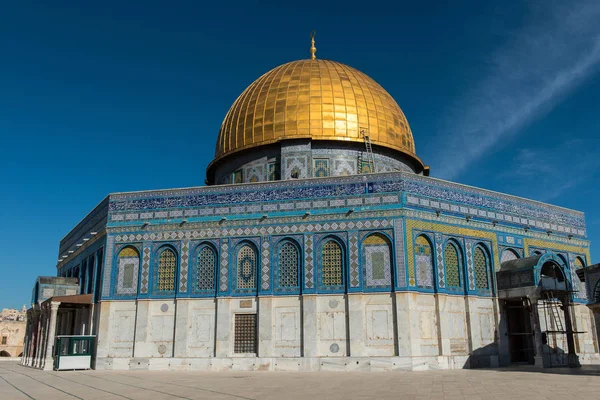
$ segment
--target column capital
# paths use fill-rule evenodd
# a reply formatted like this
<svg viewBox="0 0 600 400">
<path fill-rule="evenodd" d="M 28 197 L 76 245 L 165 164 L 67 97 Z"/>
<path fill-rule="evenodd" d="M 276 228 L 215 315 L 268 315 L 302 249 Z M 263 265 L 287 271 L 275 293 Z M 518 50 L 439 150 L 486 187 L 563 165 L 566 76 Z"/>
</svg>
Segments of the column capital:
<svg viewBox="0 0 600 400">
<path fill-rule="evenodd" d="M 50 301 L 52 302 L 50 304 L 52 311 L 57 310 L 58 310 L 59 306 L 60 306 L 61 302 Z"/>
</svg>

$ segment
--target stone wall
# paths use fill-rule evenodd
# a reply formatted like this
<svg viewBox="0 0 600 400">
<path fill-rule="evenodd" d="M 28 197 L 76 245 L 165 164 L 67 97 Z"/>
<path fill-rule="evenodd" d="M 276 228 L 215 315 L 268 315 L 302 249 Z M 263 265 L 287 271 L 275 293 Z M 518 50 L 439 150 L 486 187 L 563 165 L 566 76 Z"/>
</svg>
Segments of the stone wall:
<svg viewBox="0 0 600 400">
<path fill-rule="evenodd" d="M 26 321 L 0 321 L 0 356 L 5 357 L 19 357 L 23 351 L 24 337 L 25 335 Z M 4 340 L 7 343 L 3 344 Z"/>
<path fill-rule="evenodd" d="M 182 368 L 214 370 L 231 369 L 282 369 L 315 370 L 331 368 L 350 369 L 357 365 L 364 369 L 395 369 L 462 368 L 468 366 L 498 366 L 498 348 L 494 332 L 497 328 L 494 299 L 485 298 L 409 293 L 391 294 L 347 294 L 205 299 L 150 300 L 103 302 L 98 341 L 97 369 L 159 369 Z M 235 314 L 257 314 L 257 346 L 255 354 L 237 354 L 234 348 Z"/>
</svg>

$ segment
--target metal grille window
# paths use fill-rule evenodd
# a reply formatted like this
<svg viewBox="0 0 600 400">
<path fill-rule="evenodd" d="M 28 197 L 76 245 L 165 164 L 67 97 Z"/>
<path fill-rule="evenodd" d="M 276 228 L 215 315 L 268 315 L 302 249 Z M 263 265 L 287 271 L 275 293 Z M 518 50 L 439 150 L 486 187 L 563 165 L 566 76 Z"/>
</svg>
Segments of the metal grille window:
<svg viewBox="0 0 600 400">
<path fill-rule="evenodd" d="M 257 261 L 256 251 L 249 245 L 244 245 L 239 249 L 237 259 L 237 289 L 255 289 Z"/>
<path fill-rule="evenodd" d="M 235 328 L 234 351 L 236 353 L 256 353 L 256 314 L 235 314 Z"/>
<path fill-rule="evenodd" d="M 291 242 L 286 242 L 280 247 L 278 260 L 279 262 L 279 286 L 289 288 L 298 287 L 298 278 L 299 258 L 298 249 Z"/>
<path fill-rule="evenodd" d="M 476 289 L 489 289 L 488 276 L 488 265 L 487 258 L 484 252 L 480 247 L 476 247 L 474 253 L 474 263 L 475 271 Z"/>
<path fill-rule="evenodd" d="M 205 246 L 199 251 L 197 259 L 198 276 L 196 284 L 198 290 L 209 290 L 214 289 L 214 277 L 216 262 L 216 254 L 213 248 L 209 246 Z"/>
<path fill-rule="evenodd" d="M 445 248 L 444 253 L 444 260 L 446 272 L 446 282 L 447 286 L 452 287 L 461 287 L 460 276 L 460 264 L 458 251 L 453 244 L 448 243 Z"/>
<path fill-rule="evenodd" d="M 331 239 L 323 246 L 322 255 L 322 282 L 324 286 L 342 286 L 342 251 L 340 245 Z"/>
<path fill-rule="evenodd" d="M 157 289 L 160 291 L 174 291 L 175 287 L 175 272 L 176 268 L 177 258 L 174 252 L 169 249 L 165 249 L 160 255 L 158 265 L 158 270 Z"/>
</svg>

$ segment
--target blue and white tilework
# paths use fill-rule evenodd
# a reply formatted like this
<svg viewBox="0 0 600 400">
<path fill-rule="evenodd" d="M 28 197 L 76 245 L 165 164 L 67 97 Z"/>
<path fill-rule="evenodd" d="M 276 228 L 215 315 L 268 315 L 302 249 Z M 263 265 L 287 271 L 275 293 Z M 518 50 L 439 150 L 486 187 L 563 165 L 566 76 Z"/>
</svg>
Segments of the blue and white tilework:
<svg viewBox="0 0 600 400">
<path fill-rule="evenodd" d="M 403 219 L 399 218 L 393 221 L 394 230 L 395 248 L 396 263 L 397 277 L 397 283 L 396 283 L 398 287 L 406 287 L 406 266 L 405 257 L 404 234 L 405 236 Z"/>
<path fill-rule="evenodd" d="M 467 268 L 469 284 L 469 290 L 475 290 L 475 278 L 474 274 L 473 255 L 473 239 L 465 239 L 465 249 L 467 264 Z"/>
<path fill-rule="evenodd" d="M 262 243 L 261 260 L 262 260 L 260 270 L 261 268 L 261 290 L 268 290 L 270 287 L 270 238 L 265 235 L 262 239 Z"/>
<path fill-rule="evenodd" d="M 314 270 L 314 264 L 313 241 L 314 239 L 312 234 L 304 234 L 304 243 L 305 247 L 304 252 L 305 282 L 305 287 L 308 289 L 314 289 L 314 279 L 315 275 Z"/>
<path fill-rule="evenodd" d="M 180 289 L 179 287 L 180 292 L 187 292 L 188 281 L 187 283 L 188 275 L 189 253 L 189 241 L 182 241 L 181 250 L 180 274 L 179 281 L 180 279 Z"/>
<path fill-rule="evenodd" d="M 360 283 L 359 278 L 359 266 L 358 243 L 358 235 L 356 231 L 352 231 L 349 233 L 350 255 L 350 287 L 353 288 L 359 287 Z"/>
<path fill-rule="evenodd" d="M 438 273 L 438 286 L 441 288 L 445 288 L 445 272 L 443 254 L 443 239 L 441 234 L 435 233 L 435 240 L 436 258 L 438 269 L 437 267 Z"/>
<path fill-rule="evenodd" d="M 226 292 L 228 289 L 229 281 L 228 283 L 229 269 L 228 263 L 229 253 L 229 243 L 227 237 L 221 241 L 221 256 L 219 278 L 219 287 L 221 292 Z"/>
<path fill-rule="evenodd" d="M 150 263 L 151 245 L 147 243 L 143 243 L 142 267 L 140 293 L 145 294 L 148 292 L 149 279 L 150 275 L 149 268 L 150 270 Z"/>
<path fill-rule="evenodd" d="M 111 282 L 112 267 L 112 263 L 114 247 L 114 236 L 108 234 L 107 241 L 106 250 L 105 265 L 103 277 L 103 282 L 106 282 L 103 286 L 102 293 L 102 297 L 109 297 L 110 295 L 111 285 L 107 283 Z"/>
</svg>

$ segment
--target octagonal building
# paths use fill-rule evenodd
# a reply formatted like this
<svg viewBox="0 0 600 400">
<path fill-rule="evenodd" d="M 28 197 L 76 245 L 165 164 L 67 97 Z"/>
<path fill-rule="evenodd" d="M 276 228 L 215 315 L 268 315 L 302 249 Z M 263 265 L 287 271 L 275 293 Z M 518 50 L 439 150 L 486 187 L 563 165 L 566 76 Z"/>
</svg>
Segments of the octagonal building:
<svg viewBox="0 0 600 400">
<path fill-rule="evenodd" d="M 90 367 L 98 369 L 282 370 L 378 370 L 487 367 L 526 363 L 542 366 L 575 365 L 600 362 L 594 317 L 586 305 L 589 293 L 600 295 L 600 288 L 586 288 L 582 272 L 591 261 L 583 213 L 522 198 L 432 178 L 417 154 L 408 120 L 394 99 L 372 77 L 341 63 L 316 58 L 313 45 L 311 58 L 283 64 L 262 75 L 242 92 L 226 114 L 218 135 L 215 156 L 207 169 L 206 186 L 110 194 L 61 240 L 56 277 L 39 277 L 32 291 L 23 364 L 46 369 L 56 368 L 62 355 L 56 336 L 74 343 L 83 335 L 91 346 Z"/>
</svg>

